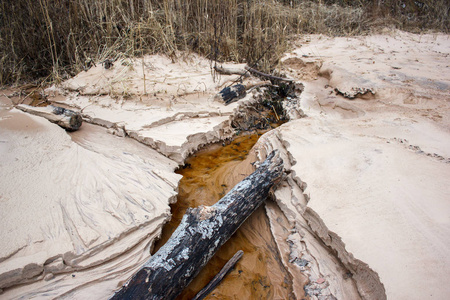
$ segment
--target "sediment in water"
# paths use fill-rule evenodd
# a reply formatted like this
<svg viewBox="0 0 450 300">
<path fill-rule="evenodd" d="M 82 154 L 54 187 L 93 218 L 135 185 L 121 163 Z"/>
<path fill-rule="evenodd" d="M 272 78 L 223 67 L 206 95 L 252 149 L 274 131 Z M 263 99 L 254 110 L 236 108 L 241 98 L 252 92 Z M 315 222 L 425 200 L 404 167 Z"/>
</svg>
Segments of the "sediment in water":
<svg viewBox="0 0 450 300">
<path fill-rule="evenodd" d="M 207 284 L 233 254 L 239 250 L 245 251 L 243 257 L 221 285 L 213 291 L 211 298 L 224 299 L 234 299 L 241 296 L 247 299 L 275 298 L 290 299 L 292 295 L 292 286 L 290 277 L 281 261 L 276 244 L 269 230 L 269 223 L 263 208 L 260 208 L 248 219 L 232 237 L 216 254 L 204 269 L 182 294 L 177 299 L 191 299 L 201 288 Z M 186 160 L 186 166 L 177 172 L 184 176 L 180 182 L 178 200 L 172 207 L 173 217 L 170 223 L 164 228 L 162 240 L 156 245 L 157 249 L 167 240 L 180 221 L 187 207 L 195 207 L 201 205 L 213 205 L 234 186 L 254 170 L 252 164 L 255 160 L 255 153 L 249 150 L 258 139 L 259 134 L 239 136 L 228 145 L 212 145 L 198 152 Z"/>
<path fill-rule="evenodd" d="M 186 177 L 186 183 L 181 182 L 178 202 L 172 209 L 175 217 L 180 220 L 187 206 L 209 205 L 214 203 L 232 187 L 253 170 L 253 164 L 264 160 L 266 155 L 273 149 L 280 149 L 285 163 L 288 176 L 275 193 L 275 202 L 268 202 L 264 209 L 260 208 L 219 252 L 178 299 L 189 299 L 209 281 L 235 252 L 242 249 L 250 258 L 239 263 L 226 281 L 213 292 L 211 298 L 229 299 L 240 297 L 252 299 L 279 297 L 283 298 L 324 297 L 328 299 L 341 298 L 350 299 L 385 299 L 384 288 L 376 273 L 366 264 L 355 258 L 345 250 L 345 245 L 335 233 L 329 231 L 318 215 L 307 206 L 308 196 L 303 193 L 306 186 L 290 169 L 295 162 L 276 129 L 266 133 L 263 137 L 251 150 L 240 148 L 243 141 L 240 137 L 227 147 L 219 144 L 203 150 L 186 160 L 185 168 L 178 173 Z M 256 129 L 271 122 L 261 111 L 264 103 L 260 97 L 259 101 L 247 102 L 235 110 L 231 123 L 237 132 Z M 295 105 L 295 101 L 288 101 L 281 106 L 285 109 L 278 114 L 271 103 L 265 106 L 273 108 L 273 116 L 289 117 L 294 119 L 305 115 Z M 236 152 L 236 160 L 219 167 L 219 162 L 230 160 L 229 149 Z M 204 169 L 196 169 L 207 161 L 211 162 L 211 166 L 203 165 Z M 177 221 L 173 221 L 171 232 L 175 229 Z M 243 158 L 246 151 L 250 153 L 248 157 Z M 168 238 L 167 233 L 163 240 Z"/>
</svg>

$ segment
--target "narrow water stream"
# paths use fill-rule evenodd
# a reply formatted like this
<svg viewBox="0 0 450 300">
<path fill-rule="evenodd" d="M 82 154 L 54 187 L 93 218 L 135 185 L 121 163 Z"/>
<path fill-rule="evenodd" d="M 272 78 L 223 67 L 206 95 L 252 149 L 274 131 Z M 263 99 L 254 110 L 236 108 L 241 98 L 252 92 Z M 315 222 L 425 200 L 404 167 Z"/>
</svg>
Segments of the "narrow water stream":
<svg viewBox="0 0 450 300">
<path fill-rule="evenodd" d="M 292 291 L 291 280 L 280 259 L 275 242 L 270 231 L 268 219 L 262 206 L 248 218 L 238 231 L 221 248 L 194 280 L 177 299 L 190 299 L 209 282 L 238 250 L 244 250 L 243 257 L 225 279 L 206 299 L 291 299 Z M 251 149 L 258 139 L 260 134 L 253 134 L 238 137 L 231 143 L 227 145 L 217 144 L 209 146 L 198 152 L 187 160 L 184 168 L 178 171 L 183 177 L 179 185 L 179 193 L 177 203 L 172 206 L 172 220 L 164 227 L 162 237 L 155 246 L 154 253 L 167 241 L 180 222 L 187 208 L 202 205 L 212 205 L 220 199 L 237 183 L 253 172 L 252 162 L 256 160 L 255 156 Z"/>
</svg>

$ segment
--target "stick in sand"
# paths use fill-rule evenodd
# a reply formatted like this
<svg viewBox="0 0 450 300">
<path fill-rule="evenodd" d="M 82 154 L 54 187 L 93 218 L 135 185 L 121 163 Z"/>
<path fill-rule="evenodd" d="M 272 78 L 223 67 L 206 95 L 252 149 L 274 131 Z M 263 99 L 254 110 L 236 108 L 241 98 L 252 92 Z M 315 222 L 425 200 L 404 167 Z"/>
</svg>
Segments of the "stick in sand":
<svg viewBox="0 0 450 300">
<path fill-rule="evenodd" d="M 192 300 L 201 300 L 203 299 L 211 292 L 217 287 L 224 278 L 231 270 L 234 266 L 240 259 L 243 255 L 244 252 L 241 250 L 239 250 L 225 265 L 215 277 L 198 293 L 197 294 Z"/>
</svg>

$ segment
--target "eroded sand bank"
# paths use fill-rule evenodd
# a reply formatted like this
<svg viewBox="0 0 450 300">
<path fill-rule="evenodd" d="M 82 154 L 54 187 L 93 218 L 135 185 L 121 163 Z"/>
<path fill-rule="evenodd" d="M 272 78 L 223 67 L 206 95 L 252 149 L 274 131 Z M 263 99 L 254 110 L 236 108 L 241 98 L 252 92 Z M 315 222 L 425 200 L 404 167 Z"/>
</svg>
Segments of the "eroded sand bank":
<svg viewBox="0 0 450 300">
<path fill-rule="evenodd" d="M 300 99 L 291 99 L 291 121 L 263 136 L 253 150 L 261 161 L 272 148 L 281 150 L 289 175 L 275 193 L 276 201 L 268 203 L 265 208 L 282 262 L 290 276 L 292 293 L 299 297 L 305 292 L 312 298 L 366 299 L 411 299 L 446 298 L 450 293 L 445 280 L 449 275 L 450 211 L 450 191 L 447 183 L 450 173 L 449 54 L 450 44 L 448 35 L 414 35 L 396 31 L 373 36 L 349 38 L 310 36 L 300 39 L 297 48 L 283 58 L 282 65 L 287 75 L 306 84 Z M 33 297 L 108 298 L 150 255 L 150 248 L 170 214 L 169 203 L 175 199 L 179 177 L 173 170 L 202 145 L 230 138 L 234 134 L 230 123 L 234 115 L 245 114 L 247 105 L 254 101 L 252 94 L 228 107 L 214 100 L 213 95 L 227 82 L 238 76 L 224 76 L 212 80 L 208 60 L 196 57 L 173 62 L 159 55 L 137 60 L 117 61 L 112 69 L 106 70 L 99 65 L 46 92 L 61 104 L 80 110 L 88 121 L 106 128 L 84 123 L 80 131 L 69 135 L 56 125 L 13 109 L 9 97 L 1 97 L 0 124 L 1 204 L 0 283 L 4 299 Z M 308 117 L 296 119 L 304 114 L 294 111 L 301 108 Z M 305 275 L 311 281 L 304 287 Z"/>
<path fill-rule="evenodd" d="M 194 56 L 195 60 L 173 63 L 161 56 L 150 56 L 143 60 L 118 62 L 113 68 L 106 70 L 99 65 L 64 83 L 62 88 L 48 88 L 49 97 L 60 104 L 80 111 L 87 122 L 79 131 L 70 134 L 44 119 L 28 115 L 13 108 L 13 102 L 20 100 L 12 94 L 3 96 L 0 125 L 2 177 L 0 182 L 2 189 L 2 237 L 0 259 L 0 287 L 5 298 L 30 297 L 46 298 L 55 296 L 108 298 L 150 256 L 150 250 L 162 227 L 170 217 L 170 205 L 175 199 L 180 176 L 174 173 L 175 168 L 191 153 L 203 145 L 228 139 L 235 133 L 230 124 L 233 115 L 245 113 L 247 104 L 255 100 L 250 94 L 239 103 L 226 106 L 212 99 L 215 93 L 225 81 L 234 80 L 237 76 L 212 79 L 208 61 Z M 109 85 L 115 92 L 105 94 L 103 90 L 92 91 L 99 85 Z M 145 80 L 142 71 L 146 73 L 148 93 L 140 90 Z M 162 86 L 151 90 L 152 83 Z M 133 77 L 140 78 L 137 87 Z M 176 78 L 171 80 L 171 71 Z"/>
<path fill-rule="evenodd" d="M 286 56 L 285 65 L 294 77 L 311 76 L 302 95 L 301 107 L 310 117 L 284 124 L 272 138 L 288 152 L 298 181 L 307 183 L 306 193 L 310 197 L 304 216 L 314 232 L 335 249 L 354 278 L 364 280 L 365 272 L 361 268 L 360 260 L 377 273 L 389 299 L 443 299 L 450 295 L 450 290 L 444 279 L 450 275 L 450 189 L 448 183 L 450 172 L 450 137 L 449 114 L 450 96 L 449 58 L 450 40 L 447 35 L 416 35 L 399 32 L 384 35 L 350 38 L 332 38 L 312 36 L 302 40 L 303 46 Z M 280 194 L 279 200 L 289 219 L 300 223 L 293 199 Z M 360 286 L 359 292 L 367 298 L 378 299 L 374 286 Z M 296 68 L 300 65 L 309 66 L 309 73 L 304 73 Z M 345 249 L 334 241 L 340 238 L 345 245 Z M 322 270 L 329 268 L 325 262 Z"/>
</svg>

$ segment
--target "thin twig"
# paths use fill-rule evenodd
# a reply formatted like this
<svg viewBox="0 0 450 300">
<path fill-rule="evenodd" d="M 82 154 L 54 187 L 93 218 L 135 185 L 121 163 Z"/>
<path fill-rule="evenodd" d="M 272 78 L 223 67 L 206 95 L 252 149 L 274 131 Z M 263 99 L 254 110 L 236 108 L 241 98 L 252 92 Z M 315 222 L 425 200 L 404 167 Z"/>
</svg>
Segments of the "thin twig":
<svg viewBox="0 0 450 300">
<path fill-rule="evenodd" d="M 275 76 L 261 72 L 251 67 L 247 66 L 243 67 L 248 71 L 252 73 L 254 73 L 261 76 L 276 80 L 292 82 L 295 80 L 291 79 L 285 78 Z"/>
<path fill-rule="evenodd" d="M 271 48 L 271 45 L 269 45 L 267 49 L 263 53 L 252 65 L 251 68 L 254 68 L 257 64 Z M 237 82 L 242 82 L 242 79 L 244 76 L 246 74 L 250 71 L 246 70 L 246 72 L 237 79 L 236 80 L 232 82 L 230 86 Z"/>
<path fill-rule="evenodd" d="M 198 293 L 197 294 L 192 300 L 200 300 L 204 299 L 207 295 L 217 287 L 224 278 L 231 270 L 234 266 L 240 259 L 243 255 L 244 252 L 241 250 L 239 250 L 225 265 L 215 277 Z"/>
<path fill-rule="evenodd" d="M 276 111 L 276 110 L 273 105 L 271 105 L 277 119 L 278 122 L 280 119 Z"/>
</svg>

